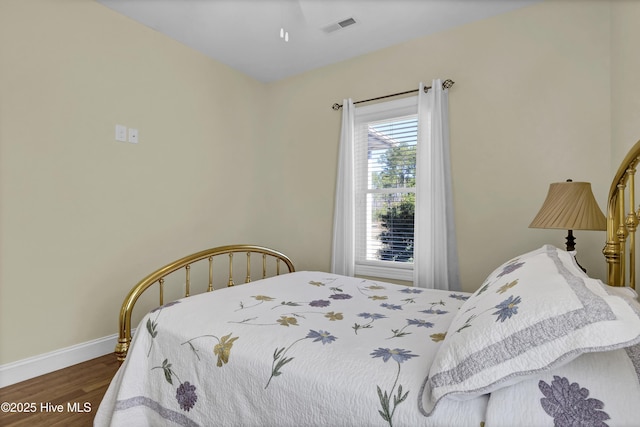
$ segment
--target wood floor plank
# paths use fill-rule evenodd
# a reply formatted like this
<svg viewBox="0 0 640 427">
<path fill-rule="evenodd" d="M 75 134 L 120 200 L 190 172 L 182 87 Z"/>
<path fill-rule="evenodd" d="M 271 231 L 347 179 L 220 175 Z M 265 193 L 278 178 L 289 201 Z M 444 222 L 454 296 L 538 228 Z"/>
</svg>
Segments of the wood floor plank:
<svg viewBox="0 0 640 427">
<path fill-rule="evenodd" d="M 96 412 L 112 378 L 117 370 L 119 365 L 114 354 L 110 354 L 48 374 L 0 389 L 0 402 L 27 403 L 35 403 L 35 413 L 0 412 L 0 426 L 12 427 L 43 426 L 51 427 L 56 426 L 84 427 L 92 425 Z M 47 412 L 47 408 L 59 409 L 58 405 L 62 405 L 62 412 Z"/>
</svg>

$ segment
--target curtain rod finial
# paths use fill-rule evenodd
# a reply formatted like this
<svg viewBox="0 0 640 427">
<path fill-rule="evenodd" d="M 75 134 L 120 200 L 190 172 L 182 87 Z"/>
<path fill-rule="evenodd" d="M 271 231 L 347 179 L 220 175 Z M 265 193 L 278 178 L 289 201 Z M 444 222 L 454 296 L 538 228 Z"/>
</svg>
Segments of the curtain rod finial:
<svg viewBox="0 0 640 427">
<path fill-rule="evenodd" d="M 339 103 L 334 103 L 332 107 L 332 109 L 336 111 L 340 109 L 341 107 L 342 109 L 342 105 L 338 104 Z"/>
</svg>

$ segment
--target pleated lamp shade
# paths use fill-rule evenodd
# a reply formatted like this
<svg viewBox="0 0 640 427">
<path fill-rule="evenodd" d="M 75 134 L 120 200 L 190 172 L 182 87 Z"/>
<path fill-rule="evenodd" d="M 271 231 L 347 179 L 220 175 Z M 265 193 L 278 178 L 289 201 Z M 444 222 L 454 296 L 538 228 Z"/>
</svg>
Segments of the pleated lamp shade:
<svg viewBox="0 0 640 427">
<path fill-rule="evenodd" d="M 590 182 L 569 182 L 551 183 L 546 199 L 540 210 L 528 228 L 576 230 L 606 230 L 606 219 L 598 205 L 592 192 Z"/>
</svg>

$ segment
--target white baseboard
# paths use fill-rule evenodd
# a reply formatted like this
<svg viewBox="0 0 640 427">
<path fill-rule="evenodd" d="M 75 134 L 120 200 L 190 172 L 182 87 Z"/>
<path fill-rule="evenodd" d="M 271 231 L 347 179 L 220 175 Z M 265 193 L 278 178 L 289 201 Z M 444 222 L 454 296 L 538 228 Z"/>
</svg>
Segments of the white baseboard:
<svg viewBox="0 0 640 427">
<path fill-rule="evenodd" d="M 115 346 L 119 335 L 115 334 L 110 336 L 93 340 L 50 352 L 11 363 L 0 365 L 0 388 L 4 387 L 64 368 L 96 358 L 114 352 Z"/>
</svg>

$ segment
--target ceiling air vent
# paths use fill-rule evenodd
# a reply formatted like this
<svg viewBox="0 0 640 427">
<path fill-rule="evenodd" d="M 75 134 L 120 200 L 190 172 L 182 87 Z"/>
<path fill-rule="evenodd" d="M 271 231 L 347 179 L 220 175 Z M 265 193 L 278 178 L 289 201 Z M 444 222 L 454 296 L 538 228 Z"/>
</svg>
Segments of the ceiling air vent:
<svg viewBox="0 0 640 427">
<path fill-rule="evenodd" d="M 355 19 L 350 17 L 339 22 L 332 24 L 329 25 L 323 28 L 324 33 L 331 33 L 349 26 L 354 24 L 356 23 Z"/>
<path fill-rule="evenodd" d="M 352 25 L 356 23 L 355 19 L 351 18 L 348 18 L 344 20 L 339 22 L 338 25 L 342 28 Z"/>
</svg>

